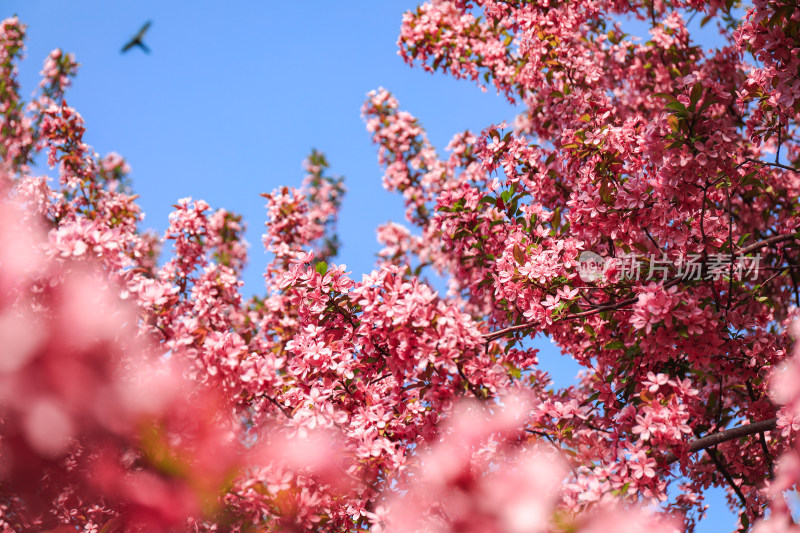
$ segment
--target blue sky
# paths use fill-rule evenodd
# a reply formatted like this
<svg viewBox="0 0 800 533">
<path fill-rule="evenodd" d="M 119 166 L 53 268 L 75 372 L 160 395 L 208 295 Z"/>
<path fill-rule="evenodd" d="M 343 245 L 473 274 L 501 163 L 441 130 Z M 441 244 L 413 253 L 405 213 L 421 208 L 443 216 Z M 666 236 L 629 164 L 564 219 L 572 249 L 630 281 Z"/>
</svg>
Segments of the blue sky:
<svg viewBox="0 0 800 533">
<path fill-rule="evenodd" d="M 454 134 L 469 128 L 474 131 L 514 117 L 516 111 L 494 92 L 482 93 L 474 84 L 409 68 L 396 53 L 401 14 L 418 3 L 404 0 L 315 2 L 174 1 L 42 0 L 2 0 L 0 16 L 18 15 L 28 27 L 26 58 L 19 69 L 24 94 L 33 93 L 44 58 L 56 46 L 75 54 L 82 67 L 66 101 L 81 113 L 87 124 L 86 141 L 102 155 L 113 150 L 126 157 L 132 168 L 133 187 L 147 216 L 144 226 L 163 232 L 167 226 L 167 217 L 177 199 L 190 196 L 244 215 L 249 228 L 250 264 L 245 273 L 245 294 L 263 293 L 262 273 L 267 260 L 261 245 L 265 200 L 258 195 L 282 185 L 299 185 L 304 175 L 300 164 L 313 147 L 325 152 L 335 174 L 345 175 L 348 192 L 340 214 L 339 229 L 342 245 L 338 262 L 345 263 L 355 279 L 371 269 L 379 247 L 374 236 L 377 226 L 387 221 L 403 222 L 402 199 L 383 190 L 375 149 L 361 119 L 360 108 L 368 91 L 384 86 L 395 94 L 403 108 L 419 118 L 440 152 Z M 535 343 L 541 348 L 540 362 L 563 386 L 570 382 L 578 367 L 545 341 Z M 698 530 L 703 532 L 732 531 L 734 523 L 717 492 L 710 499 L 712 516 Z M 119 49 L 148 19 L 154 21 L 145 39 L 152 52 L 149 56 L 136 49 L 122 56 Z M 704 43 L 718 43 L 712 29 L 701 36 Z M 630 23 L 628 31 L 644 34 L 644 25 Z"/>
<path fill-rule="evenodd" d="M 388 220 L 403 221 L 402 199 L 382 189 L 376 154 L 359 112 L 368 91 L 383 86 L 393 91 L 404 108 L 421 118 L 434 144 L 444 147 L 452 135 L 467 128 L 478 130 L 493 122 L 513 118 L 515 111 L 494 93 L 483 94 L 473 85 L 407 67 L 398 55 L 396 44 L 402 13 L 415 5 L 411 2 L 320 2 L 312 7 L 288 2 L 193 2 L 190 10 L 181 2 L 59 2 L 31 0 L 4 0 L 2 8 L 28 23 L 27 58 L 20 71 L 25 89 L 33 90 L 46 52 L 58 46 L 76 54 L 82 69 L 66 100 L 87 120 L 87 140 L 100 154 L 114 150 L 125 156 L 133 168 L 132 179 L 147 216 L 146 225 L 163 231 L 174 200 L 188 195 L 245 215 L 252 258 L 245 279 L 248 292 L 261 290 L 265 259 L 260 242 L 264 219 L 264 199 L 258 195 L 281 185 L 298 185 L 304 175 L 300 164 L 313 146 L 326 153 L 334 171 L 345 176 L 349 190 L 341 213 L 340 230 L 343 242 L 340 258 L 355 275 L 371 270 L 376 250 L 375 227 Z M 145 39 L 153 54 L 147 55 L 136 49 L 122 56 L 119 48 L 148 18 L 154 21 Z"/>
</svg>

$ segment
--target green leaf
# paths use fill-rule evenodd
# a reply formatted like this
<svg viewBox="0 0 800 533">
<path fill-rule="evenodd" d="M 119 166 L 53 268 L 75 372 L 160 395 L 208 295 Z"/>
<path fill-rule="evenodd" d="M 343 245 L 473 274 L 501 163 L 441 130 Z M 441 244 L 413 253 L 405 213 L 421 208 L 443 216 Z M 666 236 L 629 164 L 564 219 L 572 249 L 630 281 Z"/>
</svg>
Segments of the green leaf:
<svg viewBox="0 0 800 533">
<path fill-rule="evenodd" d="M 698 82 L 693 87 L 690 94 L 690 101 L 693 106 L 698 103 L 703 93 L 703 85 Z"/>
<path fill-rule="evenodd" d="M 619 340 L 615 340 L 608 343 L 604 346 L 604 349 L 609 350 L 620 349 L 624 349 L 625 347 L 624 343 Z"/>
<path fill-rule="evenodd" d="M 612 201 L 612 197 L 609 182 L 603 179 L 599 192 L 601 198 L 605 204 L 610 204 Z"/>
<path fill-rule="evenodd" d="M 123 521 L 121 517 L 117 517 L 112 519 L 105 523 L 99 531 L 99 533 L 110 533 L 113 531 L 117 531 L 122 529 Z"/>
<path fill-rule="evenodd" d="M 526 262 L 526 257 L 524 253 L 516 243 L 513 248 L 513 254 L 514 258 L 519 265 L 524 265 Z"/>
<path fill-rule="evenodd" d="M 683 104 L 676 100 L 676 101 L 671 102 L 667 103 L 665 107 L 669 109 L 673 110 L 679 113 L 682 113 L 686 111 L 686 107 Z"/>
<path fill-rule="evenodd" d="M 744 186 L 749 185 L 755 185 L 760 186 L 762 182 L 758 179 L 756 179 L 757 172 L 754 171 L 747 174 L 743 177 L 740 184 Z"/>
<path fill-rule="evenodd" d="M 328 266 L 326 262 L 324 261 L 320 261 L 316 264 L 315 268 L 316 272 L 317 272 L 322 276 L 324 276 L 327 271 Z"/>
<path fill-rule="evenodd" d="M 662 98 L 668 100 L 672 102 L 678 102 L 677 98 L 673 95 L 666 93 L 656 93 L 651 96 L 658 98 Z"/>
<path fill-rule="evenodd" d="M 667 119 L 667 121 L 672 131 L 676 133 L 680 130 L 680 123 L 676 116 L 674 115 L 669 115 Z"/>
<path fill-rule="evenodd" d="M 716 99 L 711 96 L 711 94 L 708 94 L 705 99 L 701 107 L 699 108 L 698 113 L 701 113 L 711 105 L 715 103 L 716 103 Z"/>
<path fill-rule="evenodd" d="M 560 207 L 559 207 L 554 210 L 553 215 L 551 219 L 551 225 L 553 229 L 557 229 L 560 225 L 561 219 L 561 212 Z"/>
</svg>

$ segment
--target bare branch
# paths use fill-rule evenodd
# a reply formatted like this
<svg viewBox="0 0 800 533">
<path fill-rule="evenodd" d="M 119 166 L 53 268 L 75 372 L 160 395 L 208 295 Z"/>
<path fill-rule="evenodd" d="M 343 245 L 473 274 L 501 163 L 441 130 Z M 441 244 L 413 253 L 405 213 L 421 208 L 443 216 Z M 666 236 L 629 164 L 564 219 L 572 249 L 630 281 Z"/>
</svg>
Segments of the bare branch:
<svg viewBox="0 0 800 533">
<path fill-rule="evenodd" d="M 584 311 L 567 315 L 554 319 L 554 322 L 559 321 L 565 321 L 589 316 L 600 313 L 607 310 L 613 310 L 628 306 L 638 301 L 638 294 L 637 296 L 615 302 L 600 304 L 591 309 Z M 514 332 L 530 328 L 536 325 L 539 321 L 531 321 L 498 330 L 484 335 L 486 342 L 492 341 Z M 683 278 L 675 278 L 664 284 L 665 288 L 671 287 L 681 281 Z"/>
<path fill-rule="evenodd" d="M 690 442 L 688 448 L 688 453 L 694 453 L 717 445 L 722 443 L 743 437 L 766 432 L 773 430 L 776 426 L 777 418 L 770 419 L 743 425 L 708 435 Z M 665 455 L 666 464 L 671 464 L 679 460 L 672 452 Z"/>
<path fill-rule="evenodd" d="M 772 163 L 758 160 L 758 159 L 749 158 L 745 158 L 746 161 L 758 164 L 775 167 L 795 172 L 800 174 L 800 169 L 799 169 L 778 163 Z"/>
<path fill-rule="evenodd" d="M 739 498 L 742 504 L 742 508 L 747 512 L 747 501 L 739 486 L 735 482 L 719 457 L 716 448 L 707 451 L 718 471 L 722 474 L 726 481 Z"/>
<path fill-rule="evenodd" d="M 798 235 L 795 233 L 790 234 L 784 234 L 771 237 L 755 243 L 739 250 L 736 255 L 743 255 L 777 243 L 789 241 L 798 239 Z"/>
</svg>

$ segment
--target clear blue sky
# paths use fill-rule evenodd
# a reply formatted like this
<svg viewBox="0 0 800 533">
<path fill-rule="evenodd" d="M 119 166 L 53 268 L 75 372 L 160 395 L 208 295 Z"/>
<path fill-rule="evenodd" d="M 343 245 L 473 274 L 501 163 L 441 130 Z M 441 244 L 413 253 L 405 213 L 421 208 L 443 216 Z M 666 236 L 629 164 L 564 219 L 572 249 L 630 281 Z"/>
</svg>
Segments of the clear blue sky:
<svg viewBox="0 0 800 533">
<path fill-rule="evenodd" d="M 301 163 L 312 147 L 325 152 L 334 172 L 345 176 L 348 191 L 338 223 L 342 244 L 338 262 L 345 263 L 355 279 L 371 270 L 379 247 L 374 234 L 378 225 L 390 220 L 403 223 L 402 198 L 383 190 L 376 155 L 359 113 L 367 92 L 382 86 L 393 92 L 404 109 L 419 117 L 440 152 L 454 134 L 468 128 L 475 131 L 515 116 L 515 110 L 493 92 L 483 93 L 473 84 L 407 67 L 397 54 L 397 42 L 402 13 L 418 4 L 409 0 L 311 2 L 209 1 L 180 2 L 161 0 L 114 1 L 102 0 L 1 0 L 0 17 L 17 14 L 28 27 L 26 58 L 19 71 L 25 95 L 34 92 L 45 55 L 56 46 L 75 54 L 82 67 L 66 101 L 85 117 L 88 142 L 102 155 L 113 150 L 126 157 L 132 168 L 133 187 L 147 216 L 145 226 L 163 232 L 175 200 L 190 196 L 244 215 L 249 228 L 250 263 L 245 275 L 245 294 L 263 293 L 262 273 L 267 261 L 261 244 L 265 200 L 258 195 L 282 185 L 299 185 L 303 175 Z M 561 386 L 569 383 L 578 366 L 543 340 L 539 360 Z M 712 516 L 697 529 L 701 532 L 732 531 L 733 521 L 717 492 L 710 499 Z M 122 56 L 119 49 L 147 19 L 154 21 L 145 39 L 152 52 L 149 56 L 136 49 Z M 709 32 L 703 40 L 716 41 Z"/>
<path fill-rule="evenodd" d="M 394 92 L 403 107 L 421 118 L 434 144 L 444 147 L 454 133 L 469 128 L 478 130 L 495 121 L 514 118 L 514 111 L 497 94 L 483 93 L 470 84 L 408 68 L 397 54 L 396 44 L 402 13 L 416 4 L 412 2 L 154 2 L 2 0 L 5 14 L 17 13 L 28 26 L 27 57 L 20 70 L 25 89 L 33 90 L 46 53 L 56 46 L 75 53 L 81 65 L 79 75 L 66 100 L 86 118 L 88 142 L 101 154 L 114 150 L 125 156 L 133 168 L 132 178 L 150 227 L 164 230 L 171 205 L 180 197 L 191 196 L 245 215 L 252 260 L 245 278 L 248 293 L 260 291 L 265 260 L 260 241 L 264 219 L 264 199 L 258 195 L 281 185 L 299 185 L 303 175 L 301 162 L 313 146 L 326 153 L 334 171 L 346 177 L 348 190 L 339 223 L 343 243 L 340 258 L 357 277 L 372 269 L 376 250 L 375 227 L 390 219 L 403 222 L 402 199 L 382 189 L 376 154 L 359 112 L 367 91 L 383 86 Z M 136 49 L 121 56 L 120 46 L 149 18 L 154 21 L 145 39 L 153 54 L 147 55 Z"/>
</svg>

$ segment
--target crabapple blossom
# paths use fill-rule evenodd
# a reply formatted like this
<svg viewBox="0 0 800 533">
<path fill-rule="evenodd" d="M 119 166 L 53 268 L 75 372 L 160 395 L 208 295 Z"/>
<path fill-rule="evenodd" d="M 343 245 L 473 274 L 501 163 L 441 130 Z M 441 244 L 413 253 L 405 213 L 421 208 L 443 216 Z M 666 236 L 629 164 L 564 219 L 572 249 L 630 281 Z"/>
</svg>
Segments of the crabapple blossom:
<svg viewBox="0 0 800 533">
<path fill-rule="evenodd" d="M 0 525 L 4 531 L 480 531 L 499 532 L 691 531 L 706 514 L 705 490 L 722 487 L 743 531 L 796 531 L 788 496 L 800 479 L 800 349 L 797 344 L 799 236 L 800 11 L 791 2 L 758 0 L 741 16 L 735 1 L 580 1 L 431 0 L 403 16 L 398 47 L 406 63 L 491 87 L 520 109 L 516 119 L 457 134 L 438 151 L 418 119 L 385 88 L 369 93 L 361 111 L 388 189 L 403 196 L 407 222 L 384 224 L 376 234 L 381 247 L 372 271 L 353 274 L 340 259 L 336 223 L 345 188 L 321 152 L 311 151 L 301 185 L 266 192 L 264 293 L 250 296 L 241 289 L 249 252 L 242 216 L 198 198 L 176 199 L 164 236 L 145 231 L 126 160 L 116 153 L 100 156 L 84 141 L 87 123 L 66 101 L 77 58 L 59 49 L 45 57 L 41 83 L 29 104 L 21 98 L 17 72 L 26 28 L 15 17 L 0 22 L 0 443 Z M 583 368 L 572 385 L 559 388 L 546 371 L 552 357 L 570 358 Z M 696 16 L 719 29 L 726 44 L 716 50 L 698 45 L 688 22 Z M 591 251 L 606 262 L 600 276 L 581 278 L 582 253 Z M 650 27 L 647 41 L 623 33 L 619 19 L 635 17 Z M 562 354 L 543 356 L 530 340 L 549 338 Z M 426 280 L 434 274 L 446 280 L 441 291 Z M 32 173 L 46 162 L 53 177 Z M 689 260 L 698 267 L 693 278 L 684 274 Z M 757 266 L 741 277 L 742 261 Z"/>
</svg>

